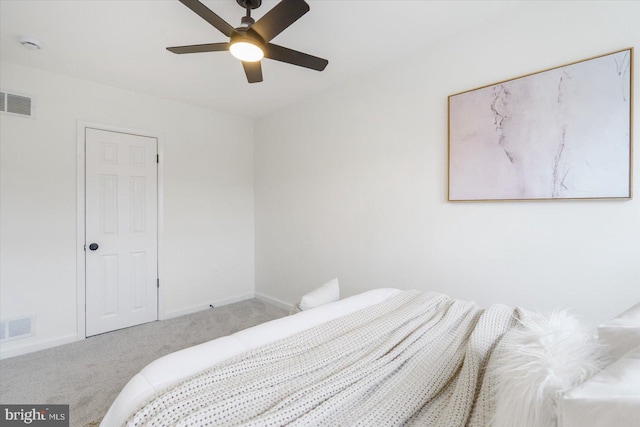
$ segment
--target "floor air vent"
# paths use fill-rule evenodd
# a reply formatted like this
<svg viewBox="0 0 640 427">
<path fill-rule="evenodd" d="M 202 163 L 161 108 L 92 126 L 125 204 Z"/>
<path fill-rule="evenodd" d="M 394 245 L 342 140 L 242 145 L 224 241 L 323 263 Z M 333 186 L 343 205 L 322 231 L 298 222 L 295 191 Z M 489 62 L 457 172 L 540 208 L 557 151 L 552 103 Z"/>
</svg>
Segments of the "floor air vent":
<svg viewBox="0 0 640 427">
<path fill-rule="evenodd" d="M 34 321 L 33 315 L 25 317 L 8 320 L 3 320 L 0 324 L 0 341 L 2 342 L 13 339 L 27 337 L 33 335 Z"/>
<path fill-rule="evenodd" d="M 33 117 L 33 101 L 31 97 L 2 91 L 0 93 L 0 111 L 7 113 L 29 117 Z"/>
</svg>

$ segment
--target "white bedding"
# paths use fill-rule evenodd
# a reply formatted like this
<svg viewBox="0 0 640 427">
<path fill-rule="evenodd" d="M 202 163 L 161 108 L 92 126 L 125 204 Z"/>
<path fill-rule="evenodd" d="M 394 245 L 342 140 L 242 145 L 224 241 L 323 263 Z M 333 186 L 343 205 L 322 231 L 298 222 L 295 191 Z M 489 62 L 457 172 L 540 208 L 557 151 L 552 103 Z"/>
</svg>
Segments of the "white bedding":
<svg viewBox="0 0 640 427">
<path fill-rule="evenodd" d="M 262 346 L 331 320 L 379 303 L 401 292 L 399 289 L 382 288 L 369 291 L 284 318 L 278 319 L 214 340 L 167 355 L 154 361 L 133 377 L 118 396 L 103 419 L 100 427 L 112 427 L 122 425 L 133 412 L 153 395 L 178 381 L 243 352 Z"/>
<path fill-rule="evenodd" d="M 459 300 L 434 292 L 405 291 L 383 302 L 240 355 L 196 375 L 161 393 L 136 413 L 127 426 L 216 426 L 220 425 L 267 426 L 319 426 L 323 425 L 376 426 L 403 425 L 430 426 L 488 426 L 493 414 L 492 392 L 495 376 L 488 367 L 491 356 L 505 333 L 516 326 L 521 312 L 502 305 L 493 305 L 485 310 L 470 302 Z"/>
</svg>

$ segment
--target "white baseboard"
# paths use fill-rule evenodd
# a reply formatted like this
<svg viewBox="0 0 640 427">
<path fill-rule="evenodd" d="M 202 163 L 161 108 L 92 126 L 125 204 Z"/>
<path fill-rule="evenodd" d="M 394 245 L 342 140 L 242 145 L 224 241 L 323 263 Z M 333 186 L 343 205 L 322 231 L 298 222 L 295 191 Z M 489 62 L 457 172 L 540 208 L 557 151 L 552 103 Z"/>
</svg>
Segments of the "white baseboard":
<svg viewBox="0 0 640 427">
<path fill-rule="evenodd" d="M 61 337 L 42 341 L 31 344 L 27 344 L 23 346 L 9 349 L 0 348 L 0 359 L 4 359 L 22 355 L 38 351 L 47 349 L 61 345 L 67 344 L 78 341 L 83 340 L 85 337 L 79 337 L 75 334 Z M 18 341 L 11 341 L 12 346 L 17 345 Z M 8 344 L 4 344 L 5 348 Z"/>
<path fill-rule="evenodd" d="M 294 304 L 290 304 L 276 298 L 271 297 L 260 293 L 255 293 L 255 298 L 283 309 L 290 311 Z"/>
<path fill-rule="evenodd" d="M 164 320 L 177 317 L 194 313 L 205 310 L 210 309 L 210 304 L 201 304 L 201 305 L 192 306 L 184 309 L 167 312 L 158 317 L 160 320 Z M 245 294 L 236 296 L 217 300 L 211 303 L 215 307 L 222 306 L 251 299 L 254 298 L 254 294 L 252 293 Z"/>
</svg>

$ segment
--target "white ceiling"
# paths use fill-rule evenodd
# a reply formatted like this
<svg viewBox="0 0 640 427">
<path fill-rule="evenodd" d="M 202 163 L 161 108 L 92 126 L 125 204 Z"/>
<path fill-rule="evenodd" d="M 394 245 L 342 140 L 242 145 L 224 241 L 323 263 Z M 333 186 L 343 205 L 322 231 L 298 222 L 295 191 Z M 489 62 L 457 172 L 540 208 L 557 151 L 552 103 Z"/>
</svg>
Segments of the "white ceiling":
<svg viewBox="0 0 640 427">
<path fill-rule="evenodd" d="M 176 55 L 166 51 L 164 47 L 228 41 L 225 37 L 193 12 L 176 0 L 0 0 L 0 56 L 2 60 L 217 110 L 248 117 L 259 117 L 319 92 L 344 80 L 419 51 L 430 44 L 454 35 L 504 13 L 511 13 L 519 2 L 499 1 L 448 1 L 310 0 L 310 11 L 273 40 L 277 44 L 328 59 L 330 63 L 323 73 L 265 59 L 263 63 L 264 83 L 248 84 L 240 63 L 227 52 Z M 233 26 L 238 26 L 244 11 L 234 0 L 203 0 L 204 4 Z M 43 46 L 39 51 L 26 50 L 18 41 L 22 35 L 38 39 Z M 263 5 L 252 13 L 256 20 L 278 3 L 274 0 L 263 0 Z"/>
</svg>

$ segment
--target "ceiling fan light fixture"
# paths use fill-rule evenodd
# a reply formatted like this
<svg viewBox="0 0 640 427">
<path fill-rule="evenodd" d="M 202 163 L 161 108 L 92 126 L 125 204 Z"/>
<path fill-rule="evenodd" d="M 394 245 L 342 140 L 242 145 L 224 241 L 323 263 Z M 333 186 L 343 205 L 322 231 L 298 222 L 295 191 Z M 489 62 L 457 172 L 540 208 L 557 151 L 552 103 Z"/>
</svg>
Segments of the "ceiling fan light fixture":
<svg viewBox="0 0 640 427">
<path fill-rule="evenodd" d="M 264 57 L 264 53 L 262 49 L 257 45 L 250 42 L 244 41 L 239 41 L 235 42 L 232 42 L 229 49 L 232 55 L 238 59 L 245 62 L 255 62 L 259 61 Z"/>
</svg>

